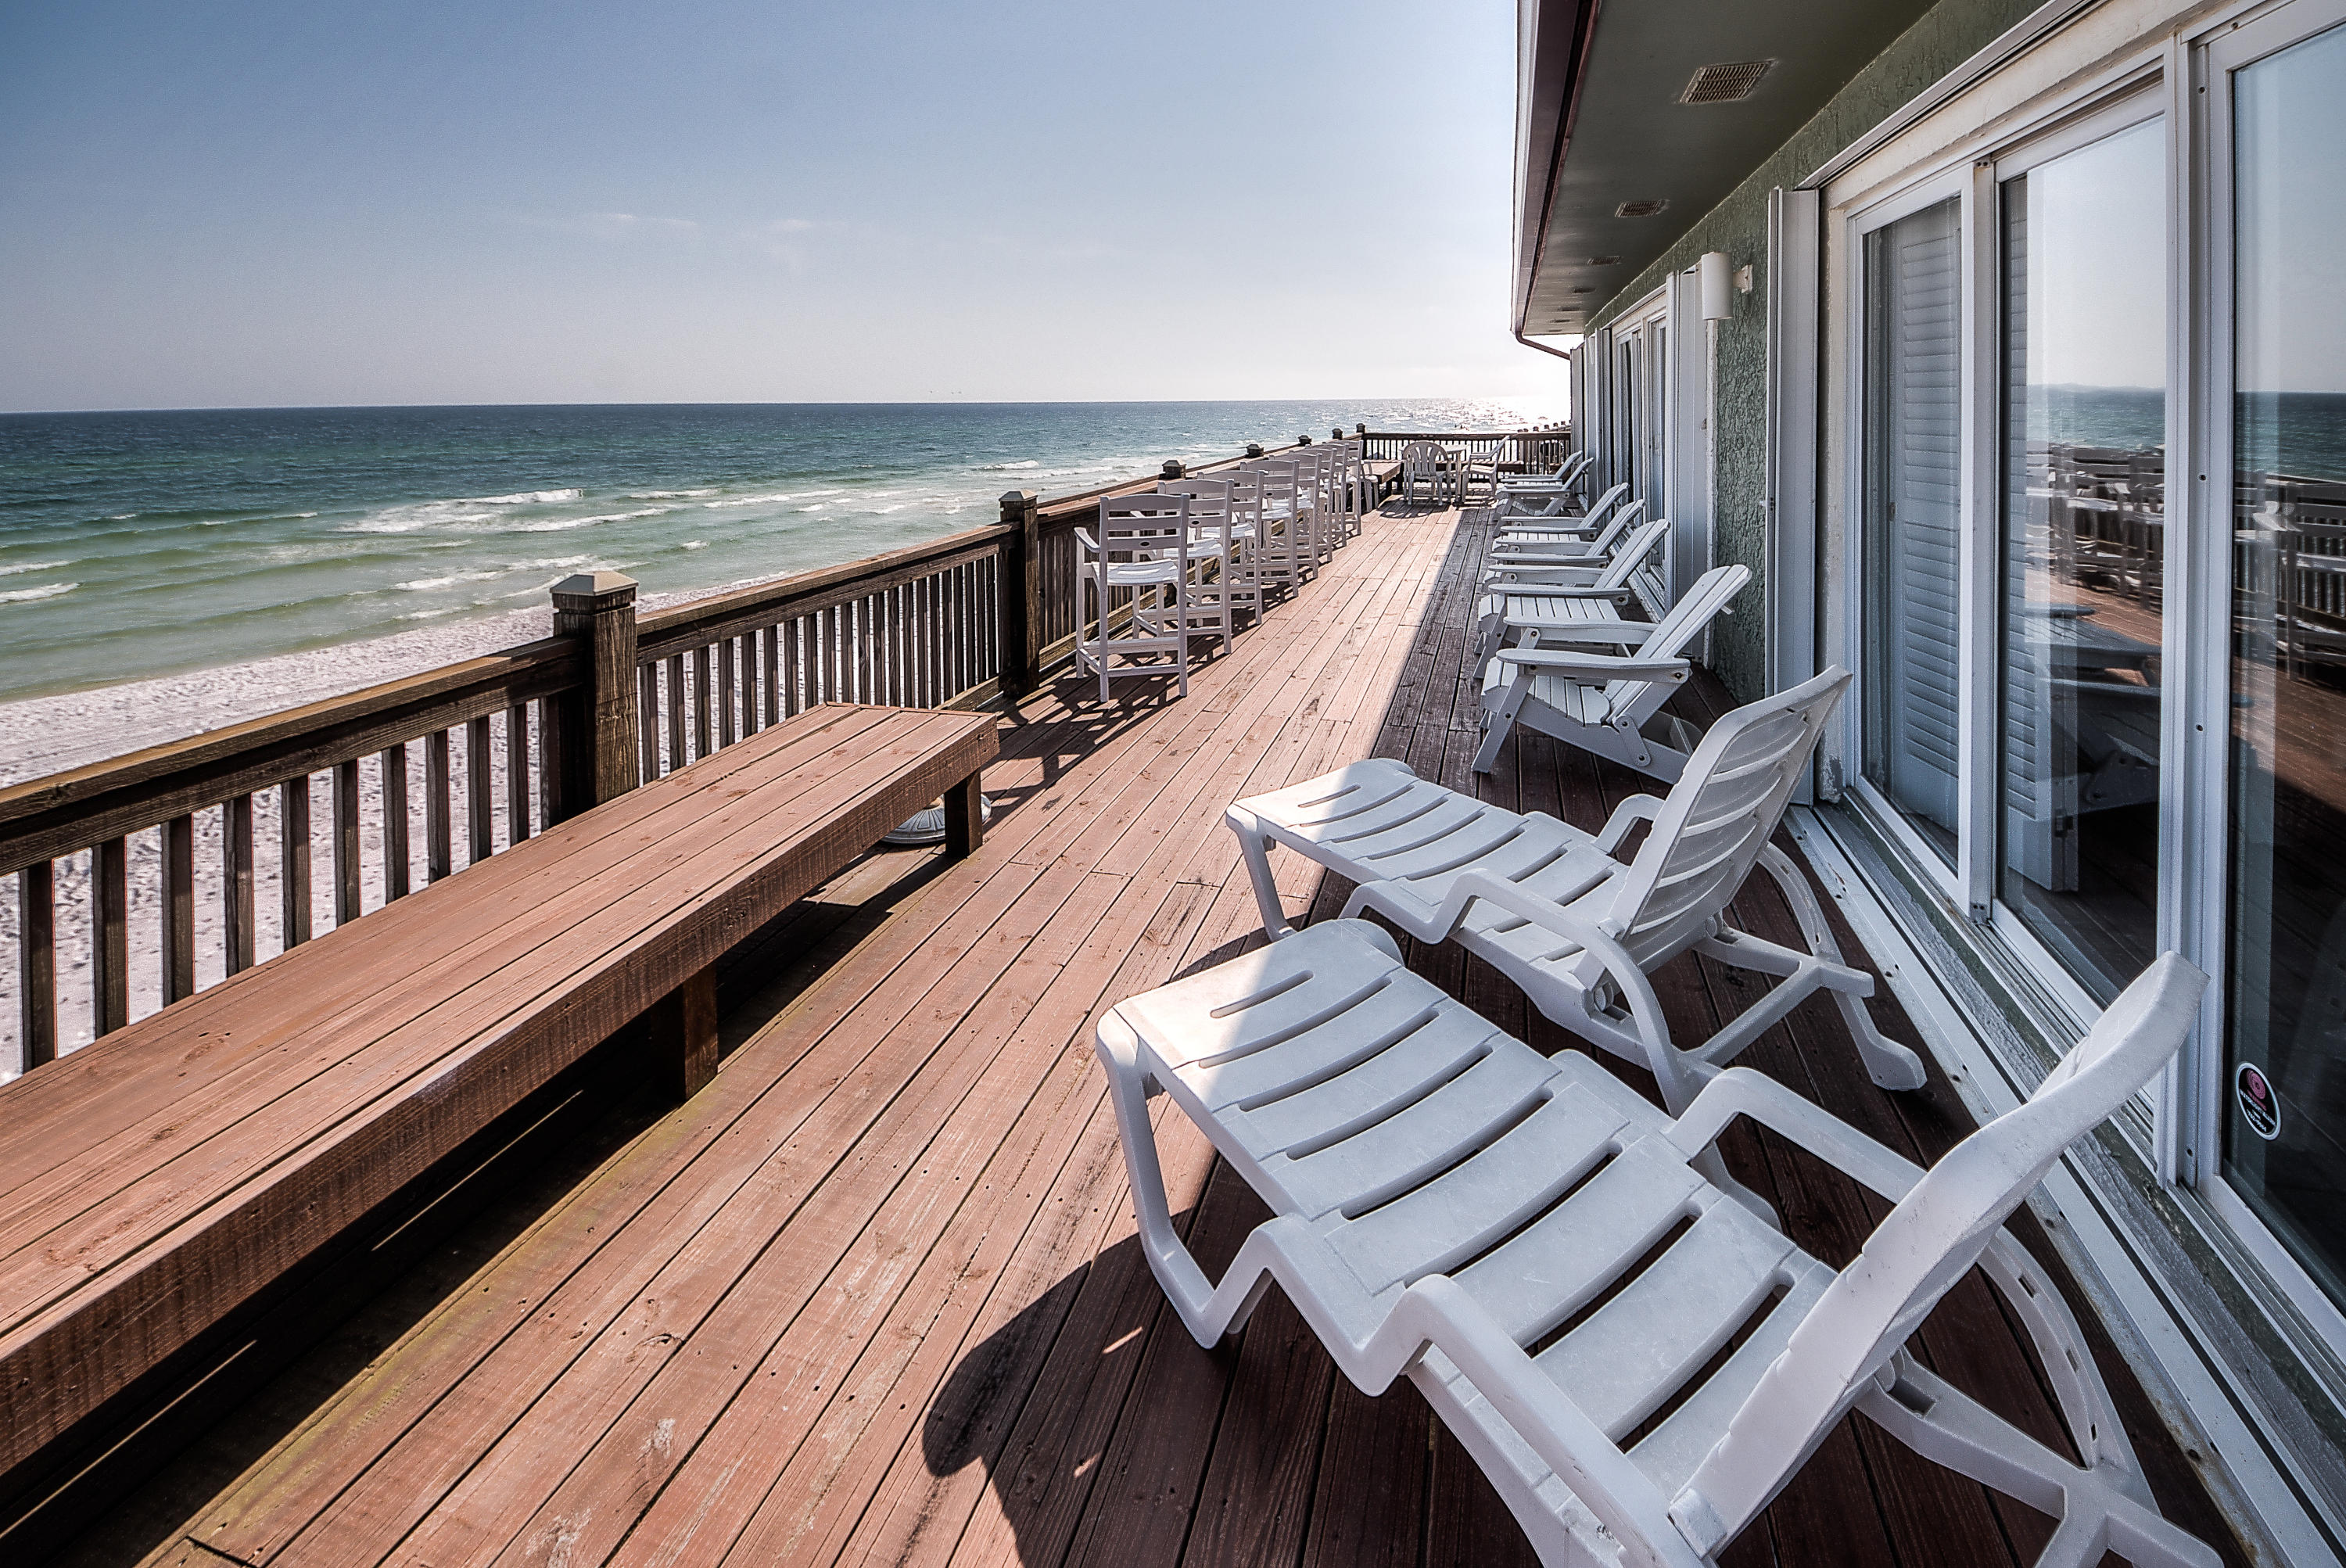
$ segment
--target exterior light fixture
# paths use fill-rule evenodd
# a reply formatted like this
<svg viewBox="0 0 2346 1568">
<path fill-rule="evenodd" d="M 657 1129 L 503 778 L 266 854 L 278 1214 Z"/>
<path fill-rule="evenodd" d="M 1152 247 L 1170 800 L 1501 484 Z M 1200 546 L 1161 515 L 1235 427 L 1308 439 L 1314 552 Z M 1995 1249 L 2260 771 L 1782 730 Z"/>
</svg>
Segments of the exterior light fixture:
<svg viewBox="0 0 2346 1568">
<path fill-rule="evenodd" d="M 1730 272 L 1729 259 L 1724 252 L 1711 251 L 1701 254 L 1698 265 L 1701 317 L 1707 322 L 1731 319 L 1733 312 L 1730 292 Z"/>
</svg>

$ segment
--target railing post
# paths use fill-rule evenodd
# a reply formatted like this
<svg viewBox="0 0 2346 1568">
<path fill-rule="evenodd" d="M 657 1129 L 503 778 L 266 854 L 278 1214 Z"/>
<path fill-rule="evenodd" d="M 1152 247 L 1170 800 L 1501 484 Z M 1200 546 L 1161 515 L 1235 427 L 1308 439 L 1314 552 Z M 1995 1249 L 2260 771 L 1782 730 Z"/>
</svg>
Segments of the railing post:
<svg viewBox="0 0 2346 1568">
<path fill-rule="evenodd" d="M 1029 690 L 1036 680 L 1044 639 L 1044 601 L 1037 492 L 1015 489 L 1000 496 L 1001 522 L 1017 531 L 1011 542 L 1013 558 L 1003 579 L 1002 635 L 1002 688 L 1014 696 Z"/>
<path fill-rule="evenodd" d="M 585 638 L 589 674 L 587 687 L 566 697 L 562 731 L 565 815 L 572 815 L 635 789 L 640 780 L 636 685 L 638 641 L 635 580 L 617 572 L 601 571 L 575 575 L 552 588 L 555 636 Z"/>
</svg>

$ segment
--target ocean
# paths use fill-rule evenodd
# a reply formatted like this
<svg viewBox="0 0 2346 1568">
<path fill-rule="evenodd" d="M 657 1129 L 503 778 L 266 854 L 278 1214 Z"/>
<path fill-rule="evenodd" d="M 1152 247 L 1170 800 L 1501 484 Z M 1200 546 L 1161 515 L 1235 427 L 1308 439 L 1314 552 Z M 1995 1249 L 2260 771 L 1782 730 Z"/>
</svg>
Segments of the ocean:
<svg viewBox="0 0 2346 1568">
<path fill-rule="evenodd" d="M 1167 458 L 1211 459 L 1364 422 L 1373 429 L 1512 429 L 1538 413 L 1485 401 L 1368 399 L 1349 402 L 883 405 L 852 404 L 400 408 L 0 415 L 0 703 L 364 645 L 399 634 L 444 628 L 450 646 L 540 635 L 547 586 L 575 571 L 627 571 L 654 601 L 835 563 L 994 520 L 1002 491 L 1070 492 L 1153 471 Z M 352 652 L 348 686 L 364 685 L 372 659 Z"/>
</svg>

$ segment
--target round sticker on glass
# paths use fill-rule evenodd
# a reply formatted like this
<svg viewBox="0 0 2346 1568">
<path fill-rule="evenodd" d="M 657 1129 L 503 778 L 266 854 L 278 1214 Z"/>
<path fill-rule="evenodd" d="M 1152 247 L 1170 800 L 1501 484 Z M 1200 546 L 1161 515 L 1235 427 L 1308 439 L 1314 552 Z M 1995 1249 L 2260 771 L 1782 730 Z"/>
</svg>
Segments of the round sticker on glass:
<svg viewBox="0 0 2346 1568">
<path fill-rule="evenodd" d="M 2249 1128 L 2261 1138 L 2270 1141 L 2278 1136 L 2280 1116 L 2277 1096 L 2264 1073 L 2254 1064 L 2243 1063 L 2236 1070 L 2234 1082 L 2236 1100 L 2240 1115 Z"/>
</svg>

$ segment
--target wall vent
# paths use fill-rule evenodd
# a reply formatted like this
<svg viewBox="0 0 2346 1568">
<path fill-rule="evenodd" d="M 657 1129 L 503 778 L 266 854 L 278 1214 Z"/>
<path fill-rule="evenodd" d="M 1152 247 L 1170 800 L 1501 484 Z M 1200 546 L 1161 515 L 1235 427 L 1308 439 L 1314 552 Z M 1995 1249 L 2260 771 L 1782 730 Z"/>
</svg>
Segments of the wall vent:
<svg viewBox="0 0 2346 1568">
<path fill-rule="evenodd" d="M 1749 97 L 1775 63 L 1772 59 L 1708 65 L 1697 71 L 1678 101 L 1687 105 L 1706 105 L 1739 102 Z"/>
<path fill-rule="evenodd" d="M 1618 265 L 1623 258 L 1617 255 L 1606 255 L 1587 257 L 1586 264 L 1592 267 L 1609 267 Z"/>
<path fill-rule="evenodd" d="M 1668 205 L 1667 199 L 1655 199 L 1626 201 L 1617 207 L 1617 217 L 1627 218 L 1639 218 L 1656 216 L 1665 210 Z"/>
</svg>

